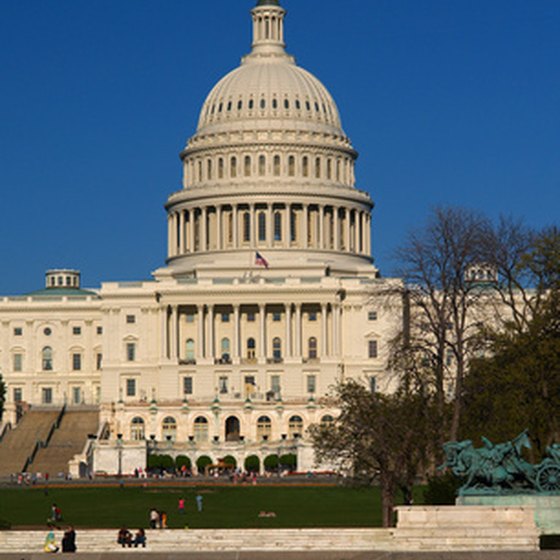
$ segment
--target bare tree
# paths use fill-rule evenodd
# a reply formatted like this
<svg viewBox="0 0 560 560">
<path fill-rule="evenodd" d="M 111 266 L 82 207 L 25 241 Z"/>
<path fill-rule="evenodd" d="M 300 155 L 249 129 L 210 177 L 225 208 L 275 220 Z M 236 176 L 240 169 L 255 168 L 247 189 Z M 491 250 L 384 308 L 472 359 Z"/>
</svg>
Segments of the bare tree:
<svg viewBox="0 0 560 560">
<path fill-rule="evenodd" d="M 398 249 L 396 254 L 399 264 L 399 273 L 404 280 L 402 295 L 408 320 L 404 323 L 402 336 L 394 344 L 394 361 L 409 364 L 407 371 L 420 375 L 434 388 L 438 414 L 438 422 L 442 429 L 440 438 L 456 439 L 462 410 L 462 389 L 469 356 L 479 345 L 479 318 L 477 314 L 481 301 L 487 298 L 488 292 L 481 283 L 473 280 L 472 270 L 484 263 L 485 252 L 481 249 L 491 230 L 489 220 L 480 214 L 461 208 L 435 208 L 425 225 L 410 232 L 404 245 Z M 446 416 L 446 403 L 449 399 L 452 403 L 452 412 L 449 421 Z"/>
</svg>

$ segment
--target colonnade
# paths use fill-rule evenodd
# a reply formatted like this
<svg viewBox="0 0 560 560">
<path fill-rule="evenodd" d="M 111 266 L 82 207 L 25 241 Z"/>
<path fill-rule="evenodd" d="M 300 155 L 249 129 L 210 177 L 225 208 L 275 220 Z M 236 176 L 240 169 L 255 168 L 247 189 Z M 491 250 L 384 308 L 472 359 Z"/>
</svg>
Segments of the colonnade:
<svg viewBox="0 0 560 560">
<path fill-rule="evenodd" d="M 217 205 L 171 210 L 168 216 L 168 258 L 186 254 L 228 249 L 291 248 L 340 251 L 369 256 L 371 251 L 371 217 L 368 210 L 320 204 L 247 203 Z"/>
<path fill-rule="evenodd" d="M 170 305 L 162 308 L 161 317 L 162 346 L 162 359 L 180 360 L 185 358 L 185 340 L 181 340 L 180 327 L 180 318 L 196 310 L 196 335 L 192 337 L 194 344 L 195 359 L 209 359 L 219 363 L 222 357 L 218 344 L 216 323 L 217 317 L 226 311 L 233 316 L 233 334 L 231 344 L 231 360 L 235 363 L 250 361 L 281 363 L 285 358 L 316 359 L 339 355 L 341 348 L 341 333 L 342 307 L 338 303 L 288 304 L 283 305 L 258 303 L 253 305 L 235 304 L 229 306 L 208 304 L 199 304 L 195 306 Z M 281 318 L 284 332 L 274 338 L 280 340 L 280 348 L 273 348 L 268 322 L 272 313 L 278 313 L 282 307 Z M 310 332 L 304 334 L 303 312 L 314 313 L 320 326 L 316 337 Z M 249 313 L 258 321 L 258 333 L 256 337 L 245 332 Z M 314 338 L 316 343 L 314 355 L 310 355 L 309 339 Z M 251 338 L 254 344 L 252 351 L 246 342 Z"/>
</svg>

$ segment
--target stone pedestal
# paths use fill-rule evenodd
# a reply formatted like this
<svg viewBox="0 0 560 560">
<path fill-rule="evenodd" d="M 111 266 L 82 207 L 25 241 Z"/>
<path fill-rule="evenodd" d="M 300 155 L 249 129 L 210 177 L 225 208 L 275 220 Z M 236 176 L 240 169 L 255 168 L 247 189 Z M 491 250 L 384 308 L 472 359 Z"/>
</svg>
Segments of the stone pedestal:
<svg viewBox="0 0 560 560">
<path fill-rule="evenodd" d="M 431 551 L 491 550 L 531 551 L 539 549 L 539 532 L 534 519 L 534 509 L 530 507 L 465 506 L 397 506 L 398 520 L 395 536 L 398 550 Z"/>
<path fill-rule="evenodd" d="M 457 505 L 462 506 L 477 506 L 510 507 L 514 506 L 529 507 L 534 508 L 535 522 L 541 534 L 560 534 L 560 495 L 516 494 L 518 495 L 502 495 L 498 496 L 480 495 L 473 495 L 459 496 L 457 499 Z"/>
</svg>

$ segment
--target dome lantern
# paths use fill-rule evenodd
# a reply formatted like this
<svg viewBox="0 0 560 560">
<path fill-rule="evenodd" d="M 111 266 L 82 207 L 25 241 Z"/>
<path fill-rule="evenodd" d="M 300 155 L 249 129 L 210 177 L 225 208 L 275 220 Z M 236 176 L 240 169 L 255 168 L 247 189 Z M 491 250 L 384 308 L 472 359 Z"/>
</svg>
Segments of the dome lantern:
<svg viewBox="0 0 560 560">
<path fill-rule="evenodd" d="M 286 12 L 282 7 L 278 0 L 260 0 L 252 11 L 253 23 L 253 34 L 252 53 L 248 56 L 261 54 L 266 55 L 285 54 L 284 31 L 284 19 Z"/>
</svg>

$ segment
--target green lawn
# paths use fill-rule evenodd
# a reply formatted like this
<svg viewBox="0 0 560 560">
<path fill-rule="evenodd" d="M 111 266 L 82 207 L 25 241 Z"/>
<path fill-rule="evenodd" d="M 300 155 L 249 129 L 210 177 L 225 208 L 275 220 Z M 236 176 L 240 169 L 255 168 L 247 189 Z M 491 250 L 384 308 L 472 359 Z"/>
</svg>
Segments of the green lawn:
<svg viewBox="0 0 560 560">
<path fill-rule="evenodd" d="M 111 488 L 50 488 L 47 496 L 41 488 L 0 489 L 0 520 L 8 521 L 12 526 L 38 526 L 46 524 L 53 501 L 62 509 L 65 523 L 71 523 L 78 527 L 114 528 L 123 525 L 131 527 L 147 526 L 149 509 L 153 507 L 168 512 L 168 527 L 216 528 L 329 527 L 364 527 L 379 526 L 381 522 L 378 488 L 308 487 L 285 486 L 263 487 L 186 487 Z M 204 510 L 201 514 L 196 511 L 195 495 L 198 491 L 203 496 Z M 182 517 L 177 510 L 177 501 L 182 496 L 186 501 L 186 513 Z M 259 511 L 276 512 L 276 518 L 258 518 Z"/>
</svg>

